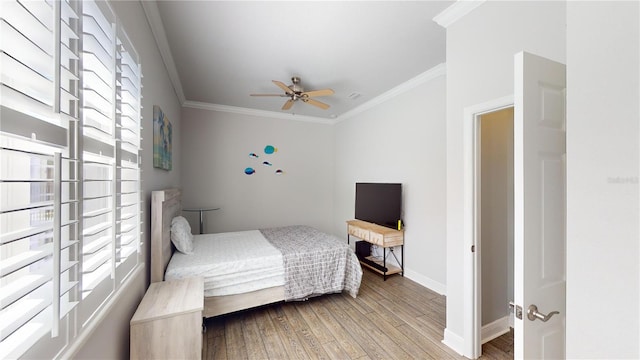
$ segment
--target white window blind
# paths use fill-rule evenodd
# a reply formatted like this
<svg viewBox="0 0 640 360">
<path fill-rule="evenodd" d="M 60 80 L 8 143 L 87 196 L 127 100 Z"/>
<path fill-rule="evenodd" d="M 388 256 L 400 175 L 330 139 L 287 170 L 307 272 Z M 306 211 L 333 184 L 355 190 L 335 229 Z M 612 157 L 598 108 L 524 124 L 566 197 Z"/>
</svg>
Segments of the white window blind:
<svg viewBox="0 0 640 360">
<path fill-rule="evenodd" d="M 59 0 L 1 0 L 0 5 L 1 82 L 0 163 L 0 358 L 32 357 L 37 358 L 52 358 L 68 347 L 87 325 L 91 325 L 95 314 L 119 291 L 122 283 L 140 262 L 140 169 L 139 165 L 141 76 L 139 58 L 106 2 Z"/>
<path fill-rule="evenodd" d="M 111 291 L 113 277 L 112 268 L 114 263 L 113 250 L 116 235 L 115 222 L 115 108 L 115 38 L 114 15 L 109 12 L 104 12 L 92 1 L 83 2 L 82 16 L 83 20 L 82 46 L 82 124 L 83 202 L 82 279 L 83 303 L 81 307 L 81 320 L 86 321 L 100 304 L 103 298 Z"/>
<path fill-rule="evenodd" d="M 117 88 L 116 111 L 116 136 L 118 140 L 116 150 L 116 168 L 117 176 L 116 189 L 117 201 L 116 205 L 117 229 L 116 249 L 115 254 L 117 278 L 123 278 L 132 271 L 137 262 L 136 256 L 140 251 L 140 240 L 141 226 L 140 216 L 141 210 L 140 193 L 140 167 L 138 154 L 140 149 L 141 139 L 141 83 L 142 77 L 140 67 L 137 60 L 138 56 L 126 34 L 119 27 L 117 35 L 117 65 L 116 84 Z"/>
</svg>

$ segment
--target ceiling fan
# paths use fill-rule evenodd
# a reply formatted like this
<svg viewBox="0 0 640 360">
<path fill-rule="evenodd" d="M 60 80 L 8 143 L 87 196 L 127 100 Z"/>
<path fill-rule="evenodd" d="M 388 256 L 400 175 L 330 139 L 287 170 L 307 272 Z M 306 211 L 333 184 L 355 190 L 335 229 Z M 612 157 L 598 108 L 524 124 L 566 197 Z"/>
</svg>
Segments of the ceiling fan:
<svg viewBox="0 0 640 360">
<path fill-rule="evenodd" d="M 333 95 L 334 91 L 331 89 L 314 90 L 310 91 L 304 91 L 303 87 L 300 84 L 300 78 L 295 76 L 291 78 L 292 84 L 288 86 L 281 82 L 276 80 L 272 80 L 273 83 L 284 91 L 284 94 L 250 94 L 250 96 L 272 96 L 287 97 L 289 98 L 282 107 L 282 110 L 287 110 L 291 108 L 296 100 L 300 100 L 304 102 L 318 107 L 325 110 L 331 107 L 327 104 L 311 98 L 316 97 Z"/>
</svg>

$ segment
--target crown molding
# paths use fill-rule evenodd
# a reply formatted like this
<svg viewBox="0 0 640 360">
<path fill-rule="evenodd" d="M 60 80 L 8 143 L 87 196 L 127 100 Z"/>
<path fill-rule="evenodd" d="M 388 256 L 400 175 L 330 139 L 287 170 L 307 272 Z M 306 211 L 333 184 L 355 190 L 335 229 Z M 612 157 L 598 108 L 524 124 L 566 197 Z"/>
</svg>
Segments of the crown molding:
<svg viewBox="0 0 640 360">
<path fill-rule="evenodd" d="M 170 49 L 162 21 L 157 5 L 155 1 L 141 1 L 142 7 L 150 27 L 169 77 L 174 89 L 179 99 L 180 103 L 185 103 L 186 99 L 175 64 Z"/>
<path fill-rule="evenodd" d="M 446 76 L 446 63 L 441 63 L 419 75 L 394 88 L 353 109 L 337 117 L 336 122 L 346 120 L 398 96 L 410 90 L 441 76 Z"/>
<path fill-rule="evenodd" d="M 335 119 L 327 119 L 318 117 L 253 109 L 201 102 L 193 101 L 184 101 L 182 107 L 206 110 L 239 114 L 252 116 L 317 123 L 332 125 L 344 120 L 351 118 L 361 113 L 385 102 L 421 85 L 446 74 L 446 63 L 441 63 L 419 75 L 361 105 L 339 116 Z"/>
<path fill-rule="evenodd" d="M 454 23 L 478 7 L 483 4 L 487 0 L 459 0 L 434 17 L 433 20 L 442 27 L 447 28 Z"/>
<path fill-rule="evenodd" d="M 158 7 L 155 1 L 141 1 L 142 6 L 170 80 L 177 95 L 183 107 L 240 114 L 261 117 L 309 122 L 325 124 L 333 124 L 352 117 L 376 106 L 437 77 L 446 75 L 446 64 L 442 63 L 396 87 L 353 109 L 333 119 L 328 119 L 319 117 L 269 111 L 192 101 L 186 99 L 170 49 Z M 459 0 L 433 19 L 440 24 L 436 19 L 442 16 L 454 7 L 462 7 L 467 10 L 453 21 L 463 16 L 486 0 Z M 474 3 L 473 7 L 457 5 L 461 3 Z"/>
<path fill-rule="evenodd" d="M 318 117 L 302 115 L 290 113 L 285 113 L 239 107 L 193 101 L 185 101 L 182 105 L 183 107 L 230 113 L 253 116 L 258 117 L 279 119 L 318 123 L 331 125 L 335 123 L 335 121 Z"/>
</svg>

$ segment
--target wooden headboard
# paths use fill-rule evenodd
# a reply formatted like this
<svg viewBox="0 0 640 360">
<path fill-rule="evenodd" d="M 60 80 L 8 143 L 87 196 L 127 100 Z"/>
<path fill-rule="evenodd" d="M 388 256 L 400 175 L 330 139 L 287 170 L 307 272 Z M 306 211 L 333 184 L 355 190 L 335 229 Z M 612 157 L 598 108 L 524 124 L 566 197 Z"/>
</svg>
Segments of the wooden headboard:
<svg viewBox="0 0 640 360">
<path fill-rule="evenodd" d="M 164 280 L 164 273 L 174 250 L 170 238 L 170 228 L 172 219 L 176 216 L 180 215 L 182 210 L 181 199 L 181 191 L 178 189 L 167 189 L 152 192 L 151 219 L 151 262 L 150 266 L 151 276 L 151 282 L 160 282 Z"/>
</svg>

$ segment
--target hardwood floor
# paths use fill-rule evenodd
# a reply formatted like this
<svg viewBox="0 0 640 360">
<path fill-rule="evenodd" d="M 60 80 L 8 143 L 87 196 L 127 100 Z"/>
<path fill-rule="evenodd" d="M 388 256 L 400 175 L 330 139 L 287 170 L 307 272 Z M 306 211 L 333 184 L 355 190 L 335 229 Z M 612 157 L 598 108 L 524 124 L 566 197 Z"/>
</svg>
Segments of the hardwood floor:
<svg viewBox="0 0 640 360">
<path fill-rule="evenodd" d="M 208 359 L 357 359 L 465 359 L 441 343 L 445 322 L 445 298 L 404 277 L 392 276 L 383 282 L 382 277 L 365 269 L 358 298 L 354 299 L 345 294 L 326 295 L 303 302 L 281 303 L 208 319 L 206 323 L 207 329 L 203 339 L 203 358 Z M 483 359 L 513 359 L 513 351 L 508 352 L 508 340 L 501 337 L 485 345 Z"/>
<path fill-rule="evenodd" d="M 514 337 L 513 328 L 507 333 L 482 345 L 482 350 L 483 356 L 479 359 L 514 359 Z"/>
</svg>

